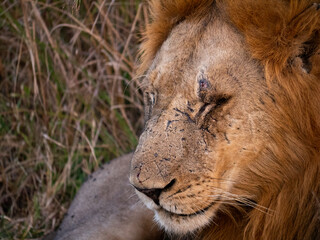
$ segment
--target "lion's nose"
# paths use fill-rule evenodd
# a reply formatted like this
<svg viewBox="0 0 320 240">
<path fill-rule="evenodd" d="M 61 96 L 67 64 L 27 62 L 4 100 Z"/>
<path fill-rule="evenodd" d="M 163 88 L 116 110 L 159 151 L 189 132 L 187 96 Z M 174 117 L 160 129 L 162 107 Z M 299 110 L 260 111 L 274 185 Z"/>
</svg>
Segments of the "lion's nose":
<svg viewBox="0 0 320 240">
<path fill-rule="evenodd" d="M 153 200 L 155 204 L 159 205 L 159 197 L 162 191 L 166 190 L 172 187 L 174 184 L 176 180 L 174 178 L 172 181 L 163 188 L 144 189 L 143 189 L 135 187 L 138 191 L 144 194 Z"/>
</svg>

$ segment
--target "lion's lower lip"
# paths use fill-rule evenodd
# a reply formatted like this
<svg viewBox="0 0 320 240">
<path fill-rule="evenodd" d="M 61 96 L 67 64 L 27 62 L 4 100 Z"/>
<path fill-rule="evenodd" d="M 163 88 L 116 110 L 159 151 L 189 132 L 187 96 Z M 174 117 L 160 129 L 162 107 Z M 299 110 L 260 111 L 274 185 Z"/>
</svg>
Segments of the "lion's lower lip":
<svg viewBox="0 0 320 240">
<path fill-rule="evenodd" d="M 167 210 L 163 208 L 160 209 L 167 213 L 171 215 L 183 217 L 190 217 L 203 214 L 207 211 L 214 205 L 217 203 L 213 202 L 210 205 L 204 208 L 193 213 L 187 214 L 175 213 Z"/>
</svg>

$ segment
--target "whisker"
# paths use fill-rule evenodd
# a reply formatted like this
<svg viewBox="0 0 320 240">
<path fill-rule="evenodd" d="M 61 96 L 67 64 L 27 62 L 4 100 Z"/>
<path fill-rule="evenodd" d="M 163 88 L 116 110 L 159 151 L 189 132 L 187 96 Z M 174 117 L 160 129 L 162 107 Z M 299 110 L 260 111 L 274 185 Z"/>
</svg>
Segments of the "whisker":
<svg viewBox="0 0 320 240">
<path fill-rule="evenodd" d="M 264 213 L 266 213 L 270 214 L 270 212 L 274 212 L 273 210 L 264 206 L 260 205 L 253 201 L 248 199 L 249 198 L 242 197 L 238 195 L 234 194 L 231 193 L 226 191 L 219 188 L 214 188 L 217 190 L 222 192 L 223 194 L 224 195 L 220 194 L 220 195 L 231 200 L 235 200 L 246 205 L 256 209 Z M 213 195 L 211 195 L 215 197 L 217 196 Z"/>
<path fill-rule="evenodd" d="M 215 190 L 215 194 L 211 195 L 207 195 L 203 197 L 199 196 L 195 196 L 196 199 L 200 199 L 206 203 L 212 203 L 211 201 L 205 200 L 204 201 L 204 197 L 208 197 L 212 198 L 216 202 L 230 205 L 239 206 L 248 206 L 264 213 L 271 214 L 272 210 L 264 206 L 260 205 L 253 201 L 249 199 L 226 191 L 219 188 L 213 187 Z M 218 199 L 218 198 L 222 198 L 223 199 Z"/>
</svg>

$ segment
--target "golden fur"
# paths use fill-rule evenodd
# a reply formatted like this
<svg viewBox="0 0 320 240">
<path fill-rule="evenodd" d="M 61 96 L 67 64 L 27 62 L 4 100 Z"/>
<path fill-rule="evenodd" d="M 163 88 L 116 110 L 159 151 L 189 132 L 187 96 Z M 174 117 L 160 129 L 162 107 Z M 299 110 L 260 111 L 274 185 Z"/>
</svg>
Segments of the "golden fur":
<svg viewBox="0 0 320 240">
<path fill-rule="evenodd" d="M 219 177 L 223 176 L 236 182 L 231 184 L 219 184 L 220 188 L 238 198 L 226 204 L 226 199 L 210 213 L 214 220 L 191 220 L 185 227 L 170 228 L 165 221 L 172 221 L 164 217 L 161 221 L 161 209 L 143 194 L 137 193 L 147 205 L 157 212 L 160 223 L 169 231 L 184 235 L 190 223 L 199 225 L 194 231 L 194 238 L 213 239 L 320 239 L 320 63 L 320 18 L 319 1 L 299 0 L 240 0 L 152 0 L 150 4 L 152 17 L 146 31 L 142 51 L 142 63 L 139 70 L 140 75 L 148 70 L 148 83 L 153 89 L 145 89 L 157 100 L 132 162 L 130 180 L 136 188 L 164 189 L 160 196 L 160 204 L 173 197 L 164 194 L 174 189 L 175 194 L 185 191 L 179 185 L 182 181 L 191 182 L 191 188 L 200 185 L 200 180 L 206 182 L 204 166 L 210 165 L 210 157 L 204 161 L 205 156 L 191 146 L 199 144 L 203 139 L 215 155 L 225 159 L 224 163 L 219 163 L 219 159 L 215 159 L 215 174 Z M 187 76 L 191 76 L 195 71 L 183 68 L 191 61 L 187 51 L 192 48 L 201 49 L 200 40 L 206 36 L 201 27 L 209 29 L 213 17 L 222 26 L 228 31 L 237 42 L 235 49 L 247 48 L 250 58 L 239 50 L 239 63 L 241 59 L 250 62 L 243 67 L 259 80 L 246 84 L 246 73 L 237 75 L 243 85 L 254 88 L 239 97 L 239 102 L 248 103 L 243 114 L 231 107 L 224 107 L 221 114 L 236 116 L 244 126 L 252 135 L 246 137 L 240 133 L 238 139 L 233 129 L 225 124 L 215 128 L 211 122 L 203 135 L 197 128 L 191 126 L 187 137 L 173 128 L 184 130 L 198 116 L 181 109 L 187 101 L 193 109 L 202 109 L 195 97 L 192 97 L 193 87 L 187 80 L 181 80 L 182 72 L 187 71 Z M 191 203 L 183 200 L 181 195 L 179 203 L 191 204 L 183 208 L 172 200 L 166 210 L 181 214 L 185 211 L 189 214 L 203 208 L 209 200 L 192 207 Z M 207 83 L 225 90 L 218 93 L 235 96 L 238 90 L 233 90 L 229 82 L 221 83 L 211 82 Z M 189 148 L 188 155 L 173 143 L 168 143 L 160 137 L 161 133 L 173 142 L 177 141 L 178 137 L 186 141 Z M 242 142 L 250 149 L 247 155 L 236 156 L 231 153 L 238 151 Z M 193 36 L 190 46 L 178 37 L 182 34 Z M 246 114 L 250 114 L 254 110 L 252 126 L 246 125 L 249 120 Z M 208 76 L 215 76 L 221 80 L 216 70 L 208 71 Z M 231 163 L 235 157 L 239 158 L 235 168 L 231 168 Z M 176 226 L 189 217 L 177 217 Z M 231 121 L 224 116 L 221 120 L 231 125 Z M 181 164 L 190 171 L 189 175 L 181 168 Z M 177 56 L 167 49 L 177 49 Z M 171 158 L 178 159 L 176 163 L 168 163 Z M 237 55 L 230 54 L 226 57 L 237 59 Z M 207 105 L 213 98 L 202 100 Z M 199 195 L 205 198 L 200 192 L 205 190 L 196 188 Z M 252 100 L 248 92 L 256 93 Z M 172 127 L 173 138 L 167 130 Z M 177 44 L 175 38 L 180 39 L 181 44 Z M 194 197 L 194 191 L 188 195 Z M 223 134 L 226 142 L 222 143 Z M 232 65 L 231 69 L 239 69 Z M 245 42 L 242 46 L 242 36 Z M 266 91 L 269 97 L 263 95 Z M 188 161 L 183 160 L 188 156 Z"/>
</svg>

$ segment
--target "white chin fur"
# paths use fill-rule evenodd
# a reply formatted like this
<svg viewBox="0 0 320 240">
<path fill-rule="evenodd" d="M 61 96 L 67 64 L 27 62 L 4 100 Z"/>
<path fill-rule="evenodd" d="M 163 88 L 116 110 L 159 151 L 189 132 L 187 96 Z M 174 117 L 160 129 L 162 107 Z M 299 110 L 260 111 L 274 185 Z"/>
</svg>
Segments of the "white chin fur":
<svg viewBox="0 0 320 240">
<path fill-rule="evenodd" d="M 211 223 L 214 216 L 215 209 L 210 209 L 204 213 L 191 216 L 180 216 L 168 213 L 159 206 L 155 204 L 152 200 L 145 195 L 136 190 L 137 194 L 148 209 L 149 208 L 155 212 L 154 220 L 158 223 L 159 226 L 163 228 L 166 232 L 181 235 L 188 234 L 205 227 Z"/>
<path fill-rule="evenodd" d="M 194 216 L 183 217 L 175 216 L 171 216 L 167 213 L 160 209 L 161 210 L 155 211 L 155 215 L 154 218 L 157 223 L 167 232 L 180 235 L 188 234 L 205 227 L 205 226 L 209 225 L 212 221 L 212 217 L 209 213 L 209 212 L 203 214 L 199 214 Z"/>
</svg>

